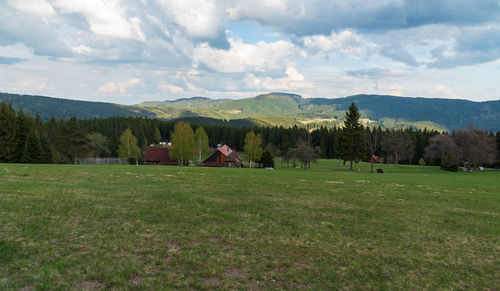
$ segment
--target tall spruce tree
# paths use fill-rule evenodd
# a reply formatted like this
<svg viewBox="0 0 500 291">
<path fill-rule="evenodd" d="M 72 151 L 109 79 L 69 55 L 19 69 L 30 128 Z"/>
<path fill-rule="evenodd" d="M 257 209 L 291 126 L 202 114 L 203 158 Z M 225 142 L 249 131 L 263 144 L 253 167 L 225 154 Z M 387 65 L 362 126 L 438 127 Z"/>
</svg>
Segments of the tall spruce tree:
<svg viewBox="0 0 500 291">
<path fill-rule="evenodd" d="M 51 147 L 48 139 L 47 136 L 42 136 L 40 139 L 40 151 L 41 149 L 40 156 L 40 163 L 45 164 L 53 163 L 54 162 L 53 159 L 52 149 Z"/>
<path fill-rule="evenodd" d="M 344 125 L 342 129 L 341 142 L 341 148 L 340 150 L 342 159 L 345 161 L 350 161 L 350 170 L 353 171 L 353 162 L 358 162 L 364 157 L 365 153 L 365 145 L 364 130 L 362 125 L 359 120 L 360 118 L 360 114 L 356 105 L 353 101 L 345 115 Z"/>
<path fill-rule="evenodd" d="M 0 104 L 0 162 L 7 162 L 11 161 L 15 148 L 16 127 L 17 121 L 15 112 L 11 106 L 2 101 Z"/>
<path fill-rule="evenodd" d="M 61 154 L 61 162 L 74 163 L 76 157 L 84 157 L 88 149 L 88 142 L 85 131 L 80 127 L 76 119 L 74 117 L 65 122 L 61 121 L 57 129 L 55 139 L 56 148 L 57 152 Z"/>
<path fill-rule="evenodd" d="M 12 159 L 13 162 L 18 163 L 28 163 L 30 162 L 28 150 L 29 123 L 28 118 L 21 109 L 20 109 L 17 115 L 16 128 L 15 147 Z"/>
<path fill-rule="evenodd" d="M 28 150 L 27 148 L 28 156 L 28 162 L 31 163 L 40 163 L 41 161 L 41 148 L 40 141 L 38 136 L 34 131 L 30 131 L 28 135 L 27 144 Z"/>
</svg>

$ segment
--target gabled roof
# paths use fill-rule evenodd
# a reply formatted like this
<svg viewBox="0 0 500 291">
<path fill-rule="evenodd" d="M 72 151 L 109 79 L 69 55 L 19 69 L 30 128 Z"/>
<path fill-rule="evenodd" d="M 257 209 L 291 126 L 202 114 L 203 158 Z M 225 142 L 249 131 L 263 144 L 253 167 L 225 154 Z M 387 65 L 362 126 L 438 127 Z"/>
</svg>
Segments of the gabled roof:
<svg viewBox="0 0 500 291">
<path fill-rule="evenodd" d="M 227 157 L 227 156 L 231 155 L 231 154 L 233 151 L 230 147 L 225 144 L 225 145 L 222 146 L 217 149 L 219 151 Z"/>
<path fill-rule="evenodd" d="M 144 161 L 149 162 L 156 162 L 161 164 L 164 163 L 175 163 L 175 161 L 171 160 L 169 156 L 169 148 L 165 147 L 148 147 L 144 156 Z"/>
<path fill-rule="evenodd" d="M 223 163 L 219 162 L 210 161 L 212 157 L 213 157 L 218 154 L 220 154 L 224 156 L 225 157 L 225 161 L 233 161 L 237 163 L 240 168 L 242 166 L 242 162 L 240 158 L 235 151 L 232 150 L 229 146 L 225 145 L 222 146 L 217 148 L 215 152 L 202 162 L 202 165 L 207 166 L 222 166 Z"/>
</svg>

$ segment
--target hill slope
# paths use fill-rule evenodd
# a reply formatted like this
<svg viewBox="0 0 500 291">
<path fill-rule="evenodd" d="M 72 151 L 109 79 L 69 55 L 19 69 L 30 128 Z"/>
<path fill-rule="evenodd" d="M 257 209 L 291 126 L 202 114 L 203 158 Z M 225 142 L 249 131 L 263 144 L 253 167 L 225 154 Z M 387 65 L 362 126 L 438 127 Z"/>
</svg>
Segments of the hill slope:
<svg viewBox="0 0 500 291">
<path fill-rule="evenodd" d="M 52 117 L 66 119 L 74 116 L 81 119 L 110 117 L 115 116 L 136 116 L 186 120 L 212 124 L 216 123 L 240 126 L 262 125 L 267 126 L 291 126 L 295 125 L 311 128 L 326 126 L 341 125 L 348 106 L 353 102 L 357 104 L 365 124 L 379 124 L 385 128 L 409 127 L 448 130 L 460 129 L 472 125 L 494 131 L 500 131 L 500 101 L 475 102 L 466 100 L 402 97 L 382 95 L 357 95 L 341 98 L 303 98 L 297 94 L 277 93 L 263 94 L 252 98 L 236 99 L 211 99 L 203 97 L 184 98 L 175 100 L 144 102 L 135 106 L 129 106 L 100 102 L 79 101 L 46 97 L 0 93 L 0 100 L 11 104 L 17 109 L 21 108 L 25 111 L 33 114 L 37 112 L 45 119 Z"/>
<path fill-rule="evenodd" d="M 178 111 L 183 109 L 200 116 L 225 119 L 252 118 L 260 120 L 264 123 L 289 126 L 296 124 L 311 127 L 316 127 L 322 125 L 341 125 L 344 114 L 351 102 L 358 104 L 364 123 L 377 123 L 387 128 L 412 126 L 419 128 L 432 128 L 444 130 L 451 130 L 458 129 L 473 125 L 490 130 L 500 131 L 500 101 L 476 102 L 465 100 L 430 98 L 416 98 L 381 95 L 357 95 L 341 98 L 314 98 L 306 99 L 294 94 L 272 93 L 249 98 L 234 100 L 227 99 L 215 100 L 198 97 L 159 102 L 151 107 L 149 103 L 140 103 L 140 107 L 166 112 L 174 108 Z M 173 118 L 180 117 L 175 115 L 163 114 L 163 118 Z"/>
<path fill-rule="evenodd" d="M 23 109 L 23 111 L 32 114 L 39 113 L 42 119 L 47 120 L 54 116 L 57 119 L 68 119 L 74 116 L 81 119 L 102 118 L 117 116 L 146 116 L 152 117 L 156 116 L 151 112 L 134 106 L 125 106 L 112 103 L 81 101 L 40 96 L 22 95 L 4 93 L 0 93 L 0 100 L 12 105 L 16 110 Z"/>
</svg>

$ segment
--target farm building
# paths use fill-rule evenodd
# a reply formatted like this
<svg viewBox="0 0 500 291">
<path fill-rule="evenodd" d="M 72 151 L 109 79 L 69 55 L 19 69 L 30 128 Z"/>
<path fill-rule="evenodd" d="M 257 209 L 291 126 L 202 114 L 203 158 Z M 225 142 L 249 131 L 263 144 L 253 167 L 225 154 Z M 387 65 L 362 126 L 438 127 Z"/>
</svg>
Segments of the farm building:
<svg viewBox="0 0 500 291">
<path fill-rule="evenodd" d="M 143 159 L 145 164 L 150 165 L 176 165 L 177 161 L 176 160 L 172 160 L 169 155 L 169 148 L 167 147 L 157 147 L 151 146 L 146 149 L 146 152 Z"/>
<path fill-rule="evenodd" d="M 370 163 L 381 163 L 381 158 L 379 156 L 375 155 L 374 155 L 367 161 Z"/>
<path fill-rule="evenodd" d="M 237 153 L 228 146 L 224 145 L 217 148 L 217 150 L 201 164 L 202 166 L 217 167 L 235 167 L 240 168 L 244 165 Z"/>
</svg>

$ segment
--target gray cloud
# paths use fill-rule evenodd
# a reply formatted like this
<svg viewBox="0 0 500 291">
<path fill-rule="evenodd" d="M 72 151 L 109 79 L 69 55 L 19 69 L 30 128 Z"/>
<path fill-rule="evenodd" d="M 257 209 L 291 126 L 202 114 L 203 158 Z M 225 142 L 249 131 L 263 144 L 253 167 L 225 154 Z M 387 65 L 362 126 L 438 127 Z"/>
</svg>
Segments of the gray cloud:
<svg viewBox="0 0 500 291">
<path fill-rule="evenodd" d="M 388 46 L 381 49 L 380 53 L 384 56 L 389 58 L 395 61 L 398 61 L 404 63 L 409 66 L 413 66 L 414 67 L 419 65 L 419 63 L 412 54 L 402 47 L 397 45 L 392 45 L 394 46 Z"/>
<path fill-rule="evenodd" d="M 472 29 L 465 29 L 456 39 L 455 45 L 449 50 L 444 47 L 440 47 L 434 50 L 433 53 L 435 60 L 427 64 L 430 68 L 452 68 L 465 65 L 474 65 L 493 61 L 500 58 L 500 28 L 474 28 Z"/>
<path fill-rule="evenodd" d="M 5 64 L 9 65 L 18 63 L 22 62 L 27 61 L 27 59 L 21 58 L 10 57 L 6 57 L 0 56 L 0 64 Z"/>
<path fill-rule="evenodd" d="M 356 77 L 362 77 L 373 78 L 377 79 L 382 78 L 393 75 L 393 73 L 391 70 L 383 68 L 368 68 L 370 69 L 356 70 L 350 70 L 346 71 L 346 75 Z"/>
<path fill-rule="evenodd" d="M 338 1 L 289 1 L 286 8 L 276 7 L 266 7 L 267 9 L 256 9 L 254 3 L 244 5 L 240 4 L 236 14 L 239 20 L 253 20 L 263 25 L 270 26 L 283 31 L 301 36 L 317 34 L 329 34 L 331 30 L 339 30 L 351 28 L 367 33 L 375 32 L 379 33 L 396 29 L 404 29 L 438 23 L 457 25 L 469 24 L 478 24 L 500 20 L 500 3 L 496 0 L 442 0 L 438 1 L 430 0 L 414 0 L 398 1 L 394 0 L 378 1 Z"/>
</svg>

